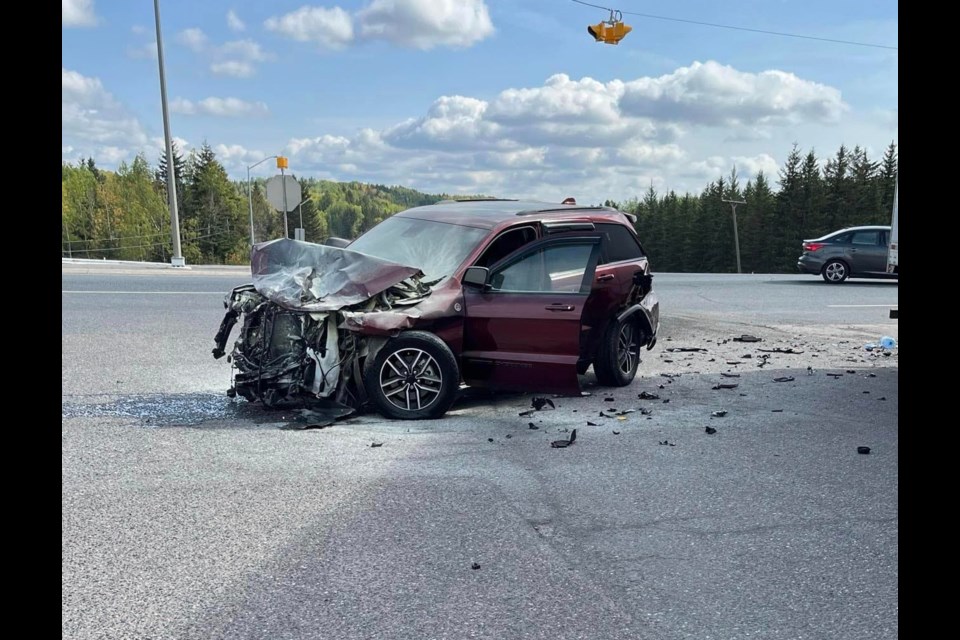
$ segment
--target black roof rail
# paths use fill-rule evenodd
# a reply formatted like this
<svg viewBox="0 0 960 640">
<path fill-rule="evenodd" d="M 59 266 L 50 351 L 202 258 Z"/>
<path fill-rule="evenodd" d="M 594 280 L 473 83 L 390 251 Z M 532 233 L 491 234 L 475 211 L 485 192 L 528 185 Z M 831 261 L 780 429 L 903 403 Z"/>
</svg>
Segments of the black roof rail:
<svg viewBox="0 0 960 640">
<path fill-rule="evenodd" d="M 504 198 L 492 198 L 494 197 L 487 198 L 480 197 L 476 198 L 458 198 L 441 200 L 433 204 L 447 204 L 465 202 L 510 202 L 517 201 L 516 199 Z"/>
<path fill-rule="evenodd" d="M 515 215 L 520 216 L 533 215 L 547 213 L 575 213 L 580 212 L 603 211 L 616 212 L 617 210 L 610 207 L 598 206 L 571 206 L 567 207 L 562 207 L 538 209 L 533 209 L 521 211 Z"/>
</svg>

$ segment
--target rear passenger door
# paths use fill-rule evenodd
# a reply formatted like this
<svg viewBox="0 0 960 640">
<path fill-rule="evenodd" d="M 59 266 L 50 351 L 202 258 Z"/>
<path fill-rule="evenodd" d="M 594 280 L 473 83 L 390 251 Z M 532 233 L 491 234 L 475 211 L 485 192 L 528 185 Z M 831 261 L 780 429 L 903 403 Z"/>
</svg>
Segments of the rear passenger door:
<svg viewBox="0 0 960 640">
<path fill-rule="evenodd" d="M 886 269 L 886 232 L 878 230 L 859 230 L 851 233 L 847 251 L 852 273 L 884 273 Z"/>
<path fill-rule="evenodd" d="M 612 223 L 595 223 L 596 230 L 601 234 L 601 255 L 594 279 L 590 296 L 586 303 L 583 320 L 586 327 L 599 329 L 614 314 L 629 294 L 635 273 L 646 271 L 646 259 L 638 241 L 631 231 L 623 225 Z"/>
</svg>

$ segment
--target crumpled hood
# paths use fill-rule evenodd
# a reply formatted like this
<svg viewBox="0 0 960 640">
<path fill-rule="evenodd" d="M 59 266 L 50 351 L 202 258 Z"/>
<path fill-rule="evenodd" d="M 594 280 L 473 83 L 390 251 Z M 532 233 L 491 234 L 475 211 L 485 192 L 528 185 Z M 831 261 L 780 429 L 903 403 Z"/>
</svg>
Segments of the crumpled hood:
<svg viewBox="0 0 960 640">
<path fill-rule="evenodd" d="M 282 238 L 254 245 L 251 252 L 251 270 L 254 288 L 263 296 L 286 309 L 313 312 L 335 311 L 364 302 L 409 278 L 422 275 L 419 268 L 402 265 L 346 249 Z"/>
</svg>

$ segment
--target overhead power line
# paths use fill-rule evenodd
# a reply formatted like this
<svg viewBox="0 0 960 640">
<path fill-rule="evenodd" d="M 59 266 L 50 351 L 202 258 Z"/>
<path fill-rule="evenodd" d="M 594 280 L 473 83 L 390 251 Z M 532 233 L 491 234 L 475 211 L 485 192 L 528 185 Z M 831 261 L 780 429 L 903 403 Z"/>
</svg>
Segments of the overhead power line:
<svg viewBox="0 0 960 640">
<path fill-rule="evenodd" d="M 749 32 L 775 36 L 809 40 L 856 46 L 882 49 L 898 51 L 898 47 L 893 46 L 822 37 L 737 26 L 650 14 L 645 13 L 621 10 L 620 13 L 650 19 L 675 22 L 717 28 Z M 612 8 L 579 0 L 570 0 L 582 5 L 607 11 L 615 11 Z"/>
</svg>

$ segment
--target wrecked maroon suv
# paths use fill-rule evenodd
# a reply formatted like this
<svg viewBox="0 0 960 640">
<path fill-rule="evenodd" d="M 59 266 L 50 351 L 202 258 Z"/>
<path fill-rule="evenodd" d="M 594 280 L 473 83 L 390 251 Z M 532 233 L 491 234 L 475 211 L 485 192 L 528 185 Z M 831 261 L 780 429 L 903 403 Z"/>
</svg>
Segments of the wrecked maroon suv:
<svg viewBox="0 0 960 640">
<path fill-rule="evenodd" d="M 446 201 L 401 212 L 387 219 L 344 248 L 281 239 L 253 246 L 251 262 L 253 283 L 233 290 L 225 302 L 227 312 L 216 338 L 215 358 L 223 356 L 232 326 L 242 319 L 240 333 L 231 353 L 235 374 L 230 394 L 271 404 L 313 397 L 357 408 L 371 401 L 386 416 L 407 419 L 438 418 L 450 408 L 461 384 L 505 390 L 580 395 L 578 376 L 592 365 L 600 385 L 627 386 L 637 374 L 640 347 L 653 348 L 659 326 L 659 310 L 647 259 L 627 215 L 611 208 L 498 200 Z"/>
</svg>

